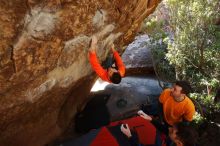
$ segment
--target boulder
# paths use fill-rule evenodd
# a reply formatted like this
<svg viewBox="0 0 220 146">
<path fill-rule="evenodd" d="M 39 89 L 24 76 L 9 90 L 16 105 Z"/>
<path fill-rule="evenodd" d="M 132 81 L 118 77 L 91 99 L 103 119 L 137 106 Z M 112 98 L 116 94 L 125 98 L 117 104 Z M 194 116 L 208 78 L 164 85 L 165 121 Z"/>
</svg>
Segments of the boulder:
<svg viewBox="0 0 220 146">
<path fill-rule="evenodd" d="M 135 37 L 135 40 L 130 44 L 128 46 L 122 55 L 122 59 L 124 63 L 126 66 L 126 76 L 129 75 L 141 75 L 154 74 L 154 69 L 152 60 L 151 51 L 148 45 L 150 43 L 149 38 L 147 35 L 142 35 Z"/>
<path fill-rule="evenodd" d="M 62 134 L 67 129 L 70 122 L 78 110 L 84 106 L 91 88 L 96 78 L 96 76 L 92 70 L 87 57 L 89 47 L 89 43 L 92 35 L 97 35 L 99 40 L 98 44 L 99 48 L 97 52 L 100 60 L 103 61 L 109 53 L 109 44 L 113 42 L 119 48 L 129 43 L 134 37 L 143 19 L 153 12 L 157 6 L 160 0 L 80 0 L 1 0 L 0 7 L 0 108 L 0 146 L 12 146 L 16 145 L 23 146 L 42 146 L 52 141 Z"/>
</svg>

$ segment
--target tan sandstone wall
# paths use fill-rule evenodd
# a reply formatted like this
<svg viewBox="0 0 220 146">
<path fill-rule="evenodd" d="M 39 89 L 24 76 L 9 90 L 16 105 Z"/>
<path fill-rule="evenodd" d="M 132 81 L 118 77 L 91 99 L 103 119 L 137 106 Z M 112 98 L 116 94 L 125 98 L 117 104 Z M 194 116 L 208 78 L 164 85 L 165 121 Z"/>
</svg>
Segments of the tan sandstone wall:
<svg viewBox="0 0 220 146">
<path fill-rule="evenodd" d="M 154 11 L 160 0 L 0 0 L 0 146 L 40 146 L 50 142 L 60 136 L 67 127 L 77 111 L 85 104 L 86 98 L 96 77 L 93 72 L 88 61 L 87 55 L 90 41 L 92 35 L 97 35 L 99 39 L 99 46 L 98 55 L 103 61 L 109 52 L 109 44 L 114 41 L 118 49 L 132 40 L 136 33 L 142 20 Z"/>
</svg>

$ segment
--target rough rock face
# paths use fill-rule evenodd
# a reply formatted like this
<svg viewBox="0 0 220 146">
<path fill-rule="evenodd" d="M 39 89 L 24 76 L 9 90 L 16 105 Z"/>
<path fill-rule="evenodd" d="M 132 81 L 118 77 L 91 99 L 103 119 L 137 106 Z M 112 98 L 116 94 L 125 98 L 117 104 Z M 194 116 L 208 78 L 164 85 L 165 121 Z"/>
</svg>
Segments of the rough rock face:
<svg viewBox="0 0 220 146">
<path fill-rule="evenodd" d="M 135 40 L 130 44 L 128 46 L 122 56 L 122 59 L 123 61 L 126 66 L 126 75 L 136 75 L 141 74 L 141 75 L 145 74 L 154 73 L 154 70 L 152 61 L 151 52 L 148 46 L 149 40 L 149 39 L 148 35 L 142 35 L 135 37 Z"/>
<path fill-rule="evenodd" d="M 89 42 L 92 35 L 97 35 L 99 40 L 99 46 L 98 55 L 103 61 L 109 52 L 109 44 L 114 41 L 118 48 L 131 41 L 137 31 L 142 20 L 154 11 L 160 0 L 56 0 L 0 0 L 0 120 L 0 145 L 5 146 L 12 146 L 16 145 L 23 146 L 40 146 L 50 142 L 60 135 L 68 127 L 69 123 L 79 109 L 85 104 L 86 98 L 94 82 L 95 76 L 92 72 L 87 56 L 89 46 Z"/>
</svg>

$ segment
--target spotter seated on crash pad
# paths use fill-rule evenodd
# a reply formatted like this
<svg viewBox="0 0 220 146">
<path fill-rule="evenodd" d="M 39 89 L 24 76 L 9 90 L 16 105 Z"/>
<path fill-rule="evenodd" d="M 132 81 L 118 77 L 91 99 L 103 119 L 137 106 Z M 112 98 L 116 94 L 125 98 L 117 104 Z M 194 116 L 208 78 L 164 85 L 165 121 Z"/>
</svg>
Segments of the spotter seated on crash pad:
<svg viewBox="0 0 220 146">
<path fill-rule="evenodd" d="M 123 120 L 110 123 L 110 125 L 97 129 L 92 130 L 88 133 L 80 138 L 68 141 L 62 144 L 62 146 L 166 146 L 166 139 L 169 138 L 178 146 L 194 146 L 196 141 L 195 137 L 195 131 L 188 126 L 181 123 L 176 124 L 169 129 L 169 134 L 162 131 L 157 130 L 158 121 L 154 120 L 149 116 L 142 111 L 138 111 L 139 116 Z"/>
</svg>

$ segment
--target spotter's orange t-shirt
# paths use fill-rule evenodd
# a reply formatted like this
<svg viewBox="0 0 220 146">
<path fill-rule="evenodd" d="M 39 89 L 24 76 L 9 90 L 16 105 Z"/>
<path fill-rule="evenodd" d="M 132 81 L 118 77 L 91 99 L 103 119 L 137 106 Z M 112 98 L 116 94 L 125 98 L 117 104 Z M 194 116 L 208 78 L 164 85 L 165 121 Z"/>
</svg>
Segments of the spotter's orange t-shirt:
<svg viewBox="0 0 220 146">
<path fill-rule="evenodd" d="M 193 117 L 193 116 L 195 113 L 195 107 L 191 99 L 186 96 L 184 100 L 180 102 L 175 101 L 173 97 L 171 95 L 171 89 L 165 89 L 160 96 L 159 100 L 161 104 L 162 102 L 163 108 L 163 112 L 164 118 L 165 120 L 168 124 L 173 125 L 176 123 L 183 121 L 183 119 L 188 121 L 192 121 Z"/>
</svg>

